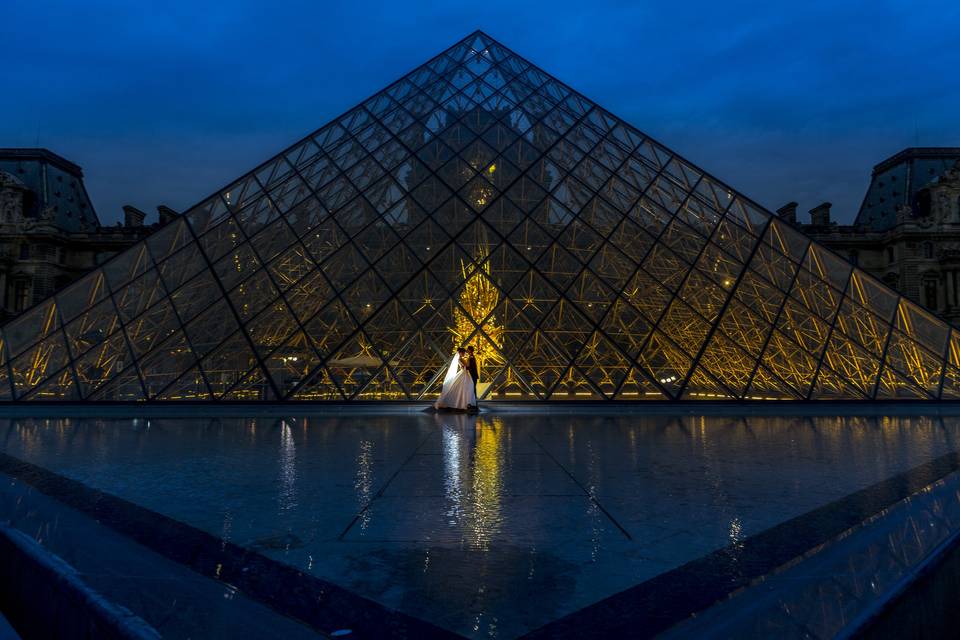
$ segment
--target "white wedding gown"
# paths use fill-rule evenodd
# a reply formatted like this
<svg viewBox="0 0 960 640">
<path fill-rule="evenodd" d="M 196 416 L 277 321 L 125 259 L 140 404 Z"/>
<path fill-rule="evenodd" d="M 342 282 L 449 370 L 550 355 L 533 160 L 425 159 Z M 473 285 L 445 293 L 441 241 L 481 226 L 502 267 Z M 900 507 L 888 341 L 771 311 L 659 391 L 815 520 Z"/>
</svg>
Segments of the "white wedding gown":
<svg viewBox="0 0 960 640">
<path fill-rule="evenodd" d="M 435 410 L 444 409 L 467 410 L 468 406 L 476 406 L 476 399 L 471 376 L 466 368 L 460 368 L 459 357 L 455 355 L 446 373 L 439 398 L 434 404 Z"/>
</svg>

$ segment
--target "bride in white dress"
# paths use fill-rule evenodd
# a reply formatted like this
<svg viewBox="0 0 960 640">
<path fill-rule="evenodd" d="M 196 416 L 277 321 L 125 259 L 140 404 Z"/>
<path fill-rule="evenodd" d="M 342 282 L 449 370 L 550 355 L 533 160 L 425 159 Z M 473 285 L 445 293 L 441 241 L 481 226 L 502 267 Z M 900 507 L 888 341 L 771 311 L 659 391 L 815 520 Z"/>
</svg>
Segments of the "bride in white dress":
<svg viewBox="0 0 960 640">
<path fill-rule="evenodd" d="M 476 398 L 471 377 L 467 367 L 465 352 L 464 348 L 459 348 L 451 361 L 443 381 L 441 393 L 433 407 L 438 410 L 449 409 L 466 411 L 470 408 L 476 406 Z"/>
</svg>

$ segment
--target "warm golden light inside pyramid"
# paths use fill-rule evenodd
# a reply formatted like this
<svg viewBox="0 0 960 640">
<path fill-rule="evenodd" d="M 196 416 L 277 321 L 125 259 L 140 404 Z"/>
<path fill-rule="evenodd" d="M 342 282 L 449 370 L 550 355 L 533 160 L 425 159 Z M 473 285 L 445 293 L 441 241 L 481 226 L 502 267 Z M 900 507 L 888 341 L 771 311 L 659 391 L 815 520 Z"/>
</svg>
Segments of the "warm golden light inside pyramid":
<svg viewBox="0 0 960 640">
<path fill-rule="evenodd" d="M 501 353 L 503 329 L 494 312 L 500 299 L 499 292 L 490 279 L 490 264 L 485 253 L 481 253 L 476 259 L 484 263 L 479 267 L 461 262 L 464 284 L 459 295 L 459 307 L 454 310 L 453 324 L 450 329 L 454 349 L 468 344 L 474 346 L 480 365 L 489 368 L 496 364 L 503 364 L 504 360 Z M 477 330 L 477 326 L 483 326 L 482 332 Z"/>
</svg>

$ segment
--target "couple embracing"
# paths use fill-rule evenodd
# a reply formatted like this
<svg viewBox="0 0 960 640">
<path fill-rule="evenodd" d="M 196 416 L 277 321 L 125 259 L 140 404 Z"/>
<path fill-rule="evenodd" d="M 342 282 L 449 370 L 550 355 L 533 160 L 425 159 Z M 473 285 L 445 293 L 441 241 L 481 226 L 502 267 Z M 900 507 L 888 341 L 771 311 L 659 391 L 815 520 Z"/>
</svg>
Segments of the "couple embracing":
<svg viewBox="0 0 960 640">
<path fill-rule="evenodd" d="M 446 372 L 439 398 L 434 404 L 434 408 L 438 410 L 445 409 L 472 412 L 478 409 L 477 405 L 476 388 L 478 377 L 478 365 L 473 346 L 468 346 L 467 349 L 458 348 Z"/>
</svg>

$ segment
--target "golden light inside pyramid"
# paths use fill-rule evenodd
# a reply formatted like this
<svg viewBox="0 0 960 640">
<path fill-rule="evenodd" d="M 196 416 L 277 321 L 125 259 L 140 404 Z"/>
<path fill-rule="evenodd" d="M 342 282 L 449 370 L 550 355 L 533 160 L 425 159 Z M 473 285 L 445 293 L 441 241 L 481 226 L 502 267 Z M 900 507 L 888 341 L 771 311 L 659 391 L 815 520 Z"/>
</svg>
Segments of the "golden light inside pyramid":
<svg viewBox="0 0 960 640">
<path fill-rule="evenodd" d="M 475 33 L 203 201 L 141 242 L 2 327 L 0 400 L 215 400 L 432 400 L 455 347 L 472 343 L 479 352 L 484 397 L 494 400 L 674 400 L 953 399 L 960 395 L 960 337 L 953 328 L 804 236 L 743 196 L 482 33 Z"/>
</svg>

